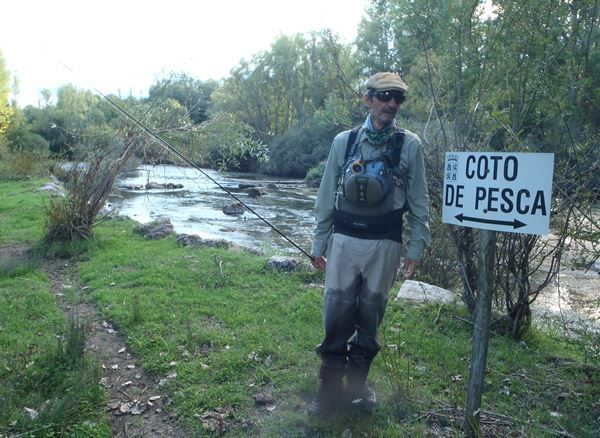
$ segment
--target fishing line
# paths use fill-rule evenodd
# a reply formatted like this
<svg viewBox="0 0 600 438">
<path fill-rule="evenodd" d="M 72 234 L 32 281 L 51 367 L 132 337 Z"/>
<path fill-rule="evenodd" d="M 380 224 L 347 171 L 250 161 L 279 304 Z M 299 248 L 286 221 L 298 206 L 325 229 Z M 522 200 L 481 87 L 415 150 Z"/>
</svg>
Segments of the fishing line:
<svg viewBox="0 0 600 438">
<path fill-rule="evenodd" d="M 92 85 L 90 85 L 92 89 L 108 102 L 123 115 L 130 120 L 163 147 L 175 155 L 188 165 L 195 169 L 229 195 L 247 209 L 268 226 L 277 233 L 309 259 L 314 261 L 314 258 L 271 223 L 259 214 L 228 189 L 213 178 L 197 165 L 159 135 L 112 99 Z M 58 61 L 62 66 L 76 75 L 72 69 L 59 60 Z"/>
</svg>

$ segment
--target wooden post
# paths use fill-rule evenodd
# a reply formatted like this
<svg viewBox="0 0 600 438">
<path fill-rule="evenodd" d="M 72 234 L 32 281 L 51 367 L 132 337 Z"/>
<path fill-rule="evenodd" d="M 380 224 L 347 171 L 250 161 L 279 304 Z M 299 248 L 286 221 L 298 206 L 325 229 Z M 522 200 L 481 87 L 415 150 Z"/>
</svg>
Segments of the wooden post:
<svg viewBox="0 0 600 438">
<path fill-rule="evenodd" d="M 495 259 L 496 232 L 488 230 L 479 230 L 479 239 L 478 276 L 477 283 L 478 295 L 472 341 L 472 352 L 467 393 L 467 406 L 463 428 L 467 437 L 481 436 L 479 428 L 480 409 L 483 389 L 489 340 L 493 275 Z"/>
</svg>

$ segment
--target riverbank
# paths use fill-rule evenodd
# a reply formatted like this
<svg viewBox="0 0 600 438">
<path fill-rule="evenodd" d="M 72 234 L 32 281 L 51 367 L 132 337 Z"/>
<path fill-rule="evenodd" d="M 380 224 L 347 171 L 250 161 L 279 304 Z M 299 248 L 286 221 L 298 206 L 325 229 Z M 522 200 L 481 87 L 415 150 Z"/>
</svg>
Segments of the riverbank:
<svg viewBox="0 0 600 438">
<path fill-rule="evenodd" d="M 457 436 L 461 424 L 470 355 L 470 326 L 459 319 L 468 318 L 460 307 L 434 304 L 420 306 L 390 301 L 381 333 L 383 348 L 372 369 L 371 380 L 380 397 L 381 404 L 370 417 L 360 417 L 347 410 L 326 422 L 307 419 L 304 408 L 316 389 L 317 360 L 312 350 L 321 337 L 322 274 L 303 269 L 289 274 L 266 269 L 267 257 L 216 248 L 193 249 L 177 245 L 174 237 L 152 242 L 135 233 L 132 220 L 105 221 L 96 231 L 94 240 L 78 248 L 55 250 L 73 270 L 68 283 L 63 283 L 64 300 L 74 303 L 83 301 L 94 306 L 110 329 L 121 334 L 127 350 L 115 355 L 132 354 L 125 366 L 133 364 L 146 373 L 161 393 L 152 393 L 168 405 L 168 412 L 194 435 L 265 436 Z M 491 339 L 482 414 L 484 433 L 494 436 L 594 436 L 599 430 L 600 371 L 586 344 L 571 341 L 533 329 L 519 344 L 497 335 Z M 21 321 L 18 334 L 2 323 L 0 334 L 5 367 L 0 378 L 10 383 L 51 344 L 52 336 L 62 333 L 59 323 L 45 327 L 49 338 L 39 338 L 35 321 L 43 321 L 48 312 L 34 302 L 24 306 L 0 306 L 1 318 Z M 43 194 L 33 192 L 36 183 L 0 183 L 2 228 L 0 246 L 32 246 L 41 238 Z M 26 276 L 3 258 L 0 291 L 5 302 L 13 302 L 36 281 L 35 295 L 52 304 L 51 286 L 41 270 L 32 265 Z M 35 406 L 4 384 L 1 396 L 12 401 L 0 418 L 0 434 L 12 434 L 21 423 L 24 407 L 43 412 L 43 396 Z M 129 384 L 117 388 L 137 399 L 150 395 L 136 382 L 135 373 Z M 100 417 L 115 415 L 114 406 L 95 406 Z M 118 416 L 134 424 L 140 417 L 125 411 Z M 97 364 L 109 377 L 114 363 Z M 145 412 L 154 412 L 157 407 L 148 405 L 145 398 Z M 105 429 L 97 428 L 97 436 L 104 436 Z M 45 424 L 32 422 L 30 427 L 41 427 Z M 17 336 L 28 341 L 16 343 Z"/>
</svg>

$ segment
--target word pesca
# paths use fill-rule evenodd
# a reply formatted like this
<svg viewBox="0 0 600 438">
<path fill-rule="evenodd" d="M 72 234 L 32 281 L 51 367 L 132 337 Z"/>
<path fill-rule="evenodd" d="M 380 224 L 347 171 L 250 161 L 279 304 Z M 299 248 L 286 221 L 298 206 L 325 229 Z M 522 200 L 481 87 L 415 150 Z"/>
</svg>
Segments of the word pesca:
<svg viewBox="0 0 600 438">
<path fill-rule="evenodd" d="M 533 192 L 525 188 L 501 187 L 502 182 L 515 182 L 519 175 L 519 165 L 517 157 L 509 155 L 469 155 L 466 160 L 465 170 L 464 174 L 467 180 L 473 180 L 475 185 L 474 192 L 474 209 L 483 211 L 484 213 L 493 212 L 511 213 L 515 212 L 522 215 L 528 214 L 535 215 L 540 214 L 544 216 L 548 214 L 544 191 L 540 190 Z M 445 190 L 444 205 L 463 208 L 465 185 L 457 185 L 447 184 Z M 491 181 L 496 182 L 496 187 L 491 187 L 480 182 L 485 181 Z"/>
</svg>

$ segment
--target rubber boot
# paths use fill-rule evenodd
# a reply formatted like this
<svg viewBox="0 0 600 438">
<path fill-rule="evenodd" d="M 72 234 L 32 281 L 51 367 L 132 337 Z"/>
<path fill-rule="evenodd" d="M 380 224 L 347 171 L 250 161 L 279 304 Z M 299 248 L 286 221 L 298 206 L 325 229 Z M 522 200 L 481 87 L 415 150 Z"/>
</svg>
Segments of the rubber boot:
<svg viewBox="0 0 600 438">
<path fill-rule="evenodd" d="M 346 369 L 330 367 L 322 365 L 319 372 L 320 380 L 320 384 L 316 398 L 308 405 L 307 409 L 309 416 L 326 416 L 334 413 L 342 406 L 344 398 L 343 377 Z"/>
<path fill-rule="evenodd" d="M 347 376 L 347 398 L 352 408 L 369 413 L 376 407 L 377 401 L 376 393 L 367 385 L 367 378 L 370 367 L 370 363 L 358 364 L 350 362 L 347 366 L 346 374 Z"/>
</svg>

